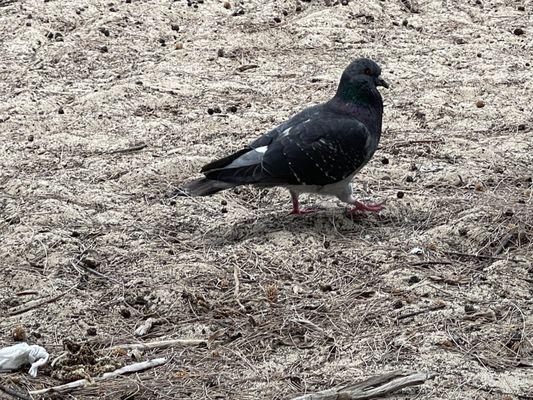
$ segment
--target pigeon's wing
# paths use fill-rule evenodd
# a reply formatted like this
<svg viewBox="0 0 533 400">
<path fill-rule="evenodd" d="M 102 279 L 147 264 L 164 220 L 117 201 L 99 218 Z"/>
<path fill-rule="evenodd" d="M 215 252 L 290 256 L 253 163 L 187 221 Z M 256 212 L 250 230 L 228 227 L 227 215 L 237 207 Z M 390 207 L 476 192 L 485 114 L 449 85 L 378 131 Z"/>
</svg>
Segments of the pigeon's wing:
<svg viewBox="0 0 533 400">
<path fill-rule="evenodd" d="M 298 113 L 288 120 L 265 134 L 254 140 L 249 147 L 254 149 L 269 145 L 279 138 L 287 134 L 292 128 L 297 126 L 307 120 L 316 118 L 324 112 L 325 104 L 321 104 L 309 107 Z"/>
<path fill-rule="evenodd" d="M 256 178 L 258 171 L 256 166 L 261 163 L 265 152 L 272 143 L 281 137 L 289 133 L 292 128 L 317 115 L 321 112 L 323 105 L 316 105 L 305 109 L 277 127 L 257 138 L 244 148 L 233 153 L 227 156 L 213 161 L 203 166 L 201 170 L 204 174 L 209 174 L 212 179 L 225 179 L 238 180 L 245 177 L 243 175 L 249 175 L 251 170 L 254 170 Z M 228 171 L 220 172 L 222 170 L 231 170 L 232 177 L 228 176 Z M 252 179 L 248 176 L 246 180 Z"/>
<path fill-rule="evenodd" d="M 345 179 L 365 165 L 372 155 L 375 147 L 371 135 L 365 126 L 357 120 L 352 118 L 330 118 L 310 119 L 291 127 L 288 131 L 281 135 L 269 145 L 262 159 L 261 166 L 266 176 L 277 182 L 281 181 L 288 185 L 317 185 L 321 186 L 338 182 Z"/>
</svg>

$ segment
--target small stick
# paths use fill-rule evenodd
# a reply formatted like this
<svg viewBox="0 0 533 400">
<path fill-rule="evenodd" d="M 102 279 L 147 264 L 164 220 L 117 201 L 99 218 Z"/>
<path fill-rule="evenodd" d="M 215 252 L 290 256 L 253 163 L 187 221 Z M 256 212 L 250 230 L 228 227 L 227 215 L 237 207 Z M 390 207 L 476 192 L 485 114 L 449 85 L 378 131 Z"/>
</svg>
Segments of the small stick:
<svg viewBox="0 0 533 400">
<path fill-rule="evenodd" d="M 236 301 L 242 310 L 245 310 L 245 308 L 242 304 L 239 299 L 240 288 L 240 284 L 238 267 L 236 266 L 234 266 L 234 272 L 233 270 L 235 285 L 234 294 Z"/>
<path fill-rule="evenodd" d="M 434 311 L 442 309 L 446 307 L 446 304 L 443 302 L 435 305 L 431 307 L 425 308 L 421 310 L 414 311 L 406 314 L 400 315 L 396 318 L 399 320 L 405 319 L 411 317 L 428 312 Z"/>
<path fill-rule="evenodd" d="M 503 238 L 498 246 L 493 253 L 493 256 L 496 256 L 500 254 L 513 239 L 514 239 L 515 235 L 510 233 Z"/>
<path fill-rule="evenodd" d="M 36 301 L 31 301 L 19 308 L 15 308 L 7 312 L 7 316 L 13 316 L 22 314 L 39 307 L 43 305 L 51 303 L 56 301 L 67 294 L 76 287 L 72 287 L 64 292 L 50 298 L 44 300 Z"/>
<path fill-rule="evenodd" d="M 258 65 L 252 64 L 248 64 L 250 65 L 243 65 L 237 68 L 237 71 L 242 72 L 252 69 L 258 68 Z"/>
<path fill-rule="evenodd" d="M 19 393 L 19 392 L 2 385 L 0 385 L 0 391 L 5 393 L 13 397 L 13 398 L 25 400 L 31 400 L 31 398 L 22 393 Z"/>
<path fill-rule="evenodd" d="M 473 258 L 482 259 L 502 260 L 515 262 L 517 263 L 521 263 L 526 261 L 514 258 L 509 258 L 494 256 L 486 255 L 482 255 L 466 253 L 459 252 L 445 251 L 444 254 L 454 255 Z"/>
<path fill-rule="evenodd" d="M 208 339 L 172 339 L 155 342 L 139 343 L 115 345 L 105 350 L 144 350 L 159 349 L 171 347 L 176 346 L 195 346 L 208 343 Z"/>
<path fill-rule="evenodd" d="M 443 140 L 439 139 L 426 139 L 422 140 L 413 140 L 398 142 L 383 146 L 382 148 L 397 147 L 403 147 L 408 146 L 414 144 L 429 144 L 433 143 L 438 144 L 436 143 L 441 144 L 445 143 Z"/>
<path fill-rule="evenodd" d="M 166 358 L 158 358 L 151 360 L 137 363 L 126 366 L 111 372 L 105 373 L 100 377 L 94 378 L 91 382 L 87 379 L 83 379 L 71 382 L 66 384 L 33 391 L 28 392 L 31 395 L 40 395 L 52 392 L 67 392 L 79 388 L 81 388 L 92 382 L 99 382 L 105 380 L 112 379 L 124 374 L 141 371 L 165 364 L 167 360 Z"/>
<path fill-rule="evenodd" d="M 419 13 L 420 11 L 419 5 L 418 4 L 416 0 L 401 0 L 401 3 L 412 13 Z"/>
<path fill-rule="evenodd" d="M 131 147 L 123 149 L 112 150 L 110 151 L 104 152 L 101 154 L 111 154 L 126 153 L 138 151 L 143 149 L 149 146 L 145 143 L 141 142 Z"/>
<path fill-rule="evenodd" d="M 424 373 L 396 371 L 386 374 L 375 376 L 358 383 L 345 385 L 315 393 L 307 394 L 292 399 L 295 400 L 361 400 L 381 397 L 406 387 L 419 385 L 424 383 L 427 379 L 433 379 L 436 375 Z"/>
<path fill-rule="evenodd" d="M 420 262 L 416 262 L 411 264 L 412 266 L 416 266 L 435 265 L 449 265 L 453 264 L 452 262 L 448 261 L 422 261 Z"/>
<path fill-rule="evenodd" d="M 39 293 L 38 291 L 34 290 L 26 290 L 18 292 L 15 294 L 18 296 L 34 295 Z"/>
</svg>

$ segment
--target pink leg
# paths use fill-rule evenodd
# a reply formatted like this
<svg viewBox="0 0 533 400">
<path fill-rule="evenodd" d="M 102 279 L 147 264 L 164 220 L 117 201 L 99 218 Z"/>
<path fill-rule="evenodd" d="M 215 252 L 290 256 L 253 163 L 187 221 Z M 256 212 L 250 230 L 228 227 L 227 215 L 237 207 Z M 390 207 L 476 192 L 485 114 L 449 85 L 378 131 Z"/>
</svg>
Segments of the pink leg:
<svg viewBox="0 0 533 400">
<path fill-rule="evenodd" d="M 298 194 L 292 191 L 290 191 L 292 202 L 293 209 L 291 213 L 291 214 L 296 215 L 301 215 L 316 212 L 316 210 L 314 209 L 301 209 L 299 205 Z"/>
<path fill-rule="evenodd" d="M 378 212 L 384 209 L 384 206 L 386 202 L 386 200 L 380 203 L 363 203 L 358 201 L 354 201 L 353 203 L 354 207 L 348 210 L 347 213 L 348 215 L 352 215 L 359 211 Z"/>
</svg>

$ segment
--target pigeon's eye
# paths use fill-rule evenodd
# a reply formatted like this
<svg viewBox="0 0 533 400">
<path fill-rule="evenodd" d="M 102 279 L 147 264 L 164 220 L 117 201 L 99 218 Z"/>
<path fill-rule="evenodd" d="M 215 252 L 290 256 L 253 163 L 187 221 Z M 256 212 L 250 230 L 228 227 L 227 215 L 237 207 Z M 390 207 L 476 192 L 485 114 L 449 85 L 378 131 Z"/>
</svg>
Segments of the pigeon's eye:
<svg viewBox="0 0 533 400">
<path fill-rule="evenodd" d="M 363 70 L 364 74 L 368 75 L 372 75 L 372 72 L 370 68 L 365 68 L 364 72 Z"/>
</svg>

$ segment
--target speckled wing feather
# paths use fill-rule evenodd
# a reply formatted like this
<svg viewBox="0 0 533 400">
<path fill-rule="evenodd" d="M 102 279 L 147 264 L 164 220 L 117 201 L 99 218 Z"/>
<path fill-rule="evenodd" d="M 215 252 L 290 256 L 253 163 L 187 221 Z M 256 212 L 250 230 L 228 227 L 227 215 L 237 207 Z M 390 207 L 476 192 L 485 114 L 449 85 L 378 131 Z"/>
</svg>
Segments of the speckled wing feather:
<svg viewBox="0 0 533 400">
<path fill-rule="evenodd" d="M 354 118 L 330 118 L 307 120 L 295 126 L 272 142 L 265 153 L 261 165 L 267 175 L 288 185 L 327 185 L 341 181 L 360 169 L 371 157 L 375 149 L 369 132 L 365 126 Z"/>
</svg>

